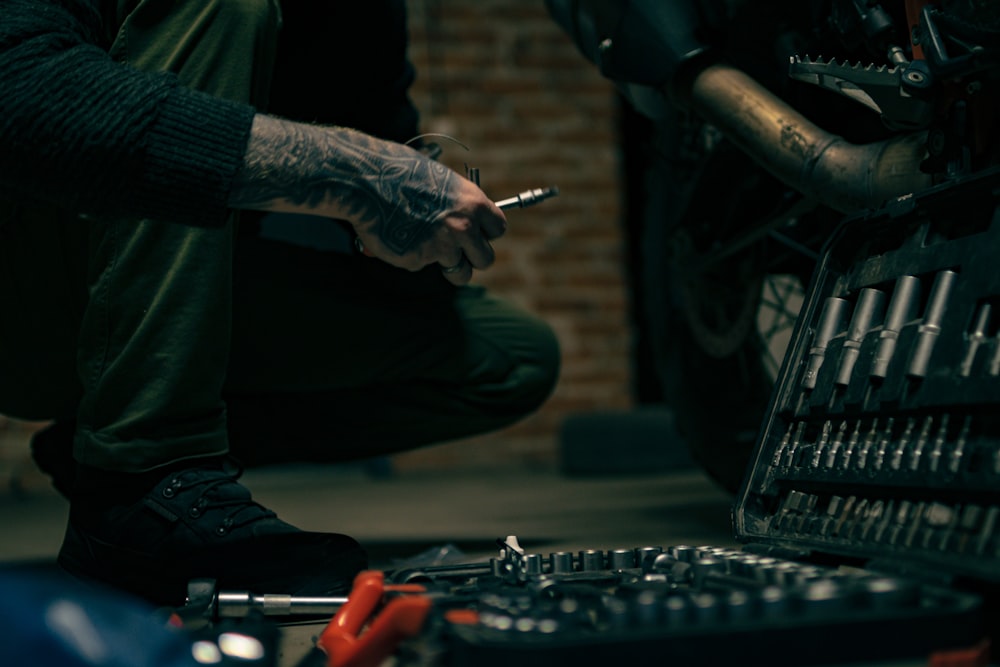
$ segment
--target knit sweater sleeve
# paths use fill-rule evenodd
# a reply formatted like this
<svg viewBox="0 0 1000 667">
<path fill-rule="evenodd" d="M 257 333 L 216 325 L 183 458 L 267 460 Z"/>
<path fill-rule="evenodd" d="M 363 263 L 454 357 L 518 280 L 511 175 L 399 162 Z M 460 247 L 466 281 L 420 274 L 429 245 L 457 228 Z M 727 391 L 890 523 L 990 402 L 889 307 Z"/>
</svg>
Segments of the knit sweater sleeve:
<svg viewBox="0 0 1000 667">
<path fill-rule="evenodd" d="M 226 204 L 232 180 L 241 166 L 255 110 L 251 106 L 232 103 L 182 87 L 172 75 L 142 72 L 112 61 L 100 44 L 101 27 L 97 13 L 87 0 L 0 0 L 3 15 L 0 33 L 0 190 L 17 198 L 50 202 L 79 213 L 106 216 L 132 216 L 199 225 L 222 224 L 228 209 Z"/>
</svg>

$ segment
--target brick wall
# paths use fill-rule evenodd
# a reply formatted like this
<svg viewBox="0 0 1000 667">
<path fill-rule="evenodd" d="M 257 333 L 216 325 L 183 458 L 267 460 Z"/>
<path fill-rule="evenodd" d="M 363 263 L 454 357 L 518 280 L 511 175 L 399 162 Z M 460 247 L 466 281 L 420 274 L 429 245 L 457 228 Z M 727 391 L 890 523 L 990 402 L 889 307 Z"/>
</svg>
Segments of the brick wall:
<svg viewBox="0 0 1000 667">
<path fill-rule="evenodd" d="M 531 188 L 558 185 L 561 195 L 534 208 L 508 212 L 509 233 L 496 245 L 498 263 L 475 280 L 545 318 L 555 329 L 563 348 L 563 370 L 555 394 L 539 413 L 502 432 L 401 455 L 394 461 L 400 469 L 423 467 L 554 464 L 558 430 L 563 419 L 572 413 L 630 406 L 628 317 L 620 223 L 620 167 L 616 133 L 614 89 L 581 55 L 545 10 L 542 0 L 410 0 L 411 57 L 419 73 L 412 95 L 422 113 L 423 131 L 445 133 L 463 142 L 471 151 L 438 140 L 446 149 L 442 160 L 461 171 L 465 163 L 481 169 L 481 186 L 496 199 Z"/>
</svg>

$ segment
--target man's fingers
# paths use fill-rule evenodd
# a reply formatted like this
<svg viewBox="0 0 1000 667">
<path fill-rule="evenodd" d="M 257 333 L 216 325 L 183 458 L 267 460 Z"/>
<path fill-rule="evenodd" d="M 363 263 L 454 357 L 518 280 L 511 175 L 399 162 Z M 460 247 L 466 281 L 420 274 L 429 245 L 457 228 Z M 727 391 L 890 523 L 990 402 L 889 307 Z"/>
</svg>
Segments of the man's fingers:
<svg viewBox="0 0 1000 667">
<path fill-rule="evenodd" d="M 506 218 L 503 212 L 491 202 L 489 202 L 489 208 L 484 214 L 480 216 L 480 226 L 483 236 L 490 240 L 503 236 L 506 231 Z"/>
<path fill-rule="evenodd" d="M 463 238 L 461 243 L 464 255 L 473 267 L 479 269 L 485 269 L 491 266 L 495 260 L 495 252 L 492 246 L 485 237 L 480 236 L 477 238 Z"/>
<path fill-rule="evenodd" d="M 495 253 L 490 241 L 492 237 L 487 230 L 486 224 L 495 231 L 499 230 L 501 234 L 506 223 L 502 218 L 498 221 L 491 215 L 479 215 L 474 218 L 458 215 L 453 215 L 445 218 L 442 232 L 451 243 L 455 243 L 475 269 L 486 269 L 495 262 Z"/>
<path fill-rule="evenodd" d="M 380 230 L 358 227 L 359 240 L 364 244 L 358 249 L 365 254 L 373 255 L 395 266 L 413 271 L 434 263 L 439 265 L 443 274 L 454 284 L 465 284 L 471 279 L 473 270 L 489 268 L 495 261 L 495 253 L 490 240 L 503 235 L 506 230 L 506 219 L 502 211 L 477 188 L 469 182 L 475 196 L 471 198 L 466 192 L 465 203 L 446 213 L 439 219 L 437 227 L 429 238 L 400 253 L 391 251 L 379 236 Z"/>
<path fill-rule="evenodd" d="M 444 277 L 450 282 L 459 286 L 464 285 L 470 282 L 473 272 L 473 268 L 470 262 L 463 256 L 456 264 L 448 266 L 442 265 L 441 270 Z"/>
<path fill-rule="evenodd" d="M 438 263 L 443 273 L 447 274 L 452 273 L 456 273 L 464 269 L 466 264 L 468 263 L 464 254 L 460 251 L 459 251 L 456 258 L 451 260 L 439 260 Z"/>
</svg>

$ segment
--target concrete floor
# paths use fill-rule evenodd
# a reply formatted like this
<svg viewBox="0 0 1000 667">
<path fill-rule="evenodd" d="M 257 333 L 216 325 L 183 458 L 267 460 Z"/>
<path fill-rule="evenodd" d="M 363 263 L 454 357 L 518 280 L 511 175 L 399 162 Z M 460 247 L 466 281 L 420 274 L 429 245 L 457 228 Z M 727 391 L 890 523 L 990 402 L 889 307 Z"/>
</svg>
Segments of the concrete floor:
<svg viewBox="0 0 1000 667">
<path fill-rule="evenodd" d="M 297 466 L 250 470 L 242 478 L 257 500 L 277 511 L 281 517 L 305 529 L 348 533 L 368 548 L 374 567 L 390 568 L 431 548 L 451 545 L 473 561 L 495 556 L 495 538 L 516 534 L 526 550 L 540 552 L 694 544 L 735 545 L 730 526 L 730 497 L 699 472 L 688 469 L 682 472 L 644 476 L 568 477 L 552 471 L 505 470 L 489 473 L 412 473 L 373 477 L 359 468 Z M 43 483 L 31 483 L 21 492 L 0 491 L 0 565 L 18 563 L 51 564 L 59 548 L 68 504 Z M 285 629 L 281 666 L 297 665 L 322 627 L 316 624 Z"/>
<path fill-rule="evenodd" d="M 307 530 L 346 532 L 365 544 L 374 560 L 406 558 L 433 546 L 452 543 L 467 553 L 492 552 L 495 538 L 517 534 L 522 544 L 538 551 L 642 546 L 651 544 L 706 543 L 731 544 L 730 497 L 697 471 L 642 476 L 570 477 L 547 471 L 511 471 L 463 473 L 411 473 L 376 479 L 359 470 L 313 466 L 258 469 L 246 472 L 243 479 L 258 501 L 277 511 L 281 517 Z M 67 512 L 66 502 L 48 487 L 34 486 L 22 493 L 0 492 L 0 562 L 53 559 L 58 549 Z"/>
<path fill-rule="evenodd" d="M 552 471 L 501 470 L 494 472 L 435 473 L 415 472 L 373 477 L 362 468 L 292 466 L 247 471 L 242 481 L 253 490 L 256 499 L 304 529 L 343 532 L 355 536 L 368 549 L 374 568 L 393 569 L 432 548 L 447 547 L 459 550 L 466 561 L 483 561 L 496 554 L 495 538 L 516 535 L 527 551 L 546 554 L 550 552 L 691 544 L 696 545 L 737 546 L 730 525 L 731 497 L 692 467 L 663 474 L 571 477 Z M 23 565 L 53 569 L 67 513 L 67 503 L 37 477 L 18 492 L 0 488 L 0 567 Z M 281 626 L 278 667 L 299 667 L 326 625 L 326 620 Z M 914 667 L 927 663 L 923 659 L 869 663 L 852 663 L 850 667 Z"/>
</svg>

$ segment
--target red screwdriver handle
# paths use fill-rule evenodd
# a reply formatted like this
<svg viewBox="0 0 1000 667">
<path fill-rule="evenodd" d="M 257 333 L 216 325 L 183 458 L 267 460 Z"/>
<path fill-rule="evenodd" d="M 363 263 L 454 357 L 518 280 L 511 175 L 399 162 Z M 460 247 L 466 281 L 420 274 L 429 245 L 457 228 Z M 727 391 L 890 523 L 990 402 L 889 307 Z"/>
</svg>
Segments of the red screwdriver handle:
<svg viewBox="0 0 1000 667">
<path fill-rule="evenodd" d="M 426 591 L 420 585 L 397 585 L 385 586 L 383 573 L 379 571 L 364 571 L 356 577 L 348 599 L 323 631 L 317 644 L 328 655 L 327 667 L 378 667 L 394 652 L 401 641 L 418 634 L 431 607 L 431 599 L 418 594 Z M 417 594 L 392 599 L 379 611 L 385 592 L 404 592 Z"/>
</svg>

